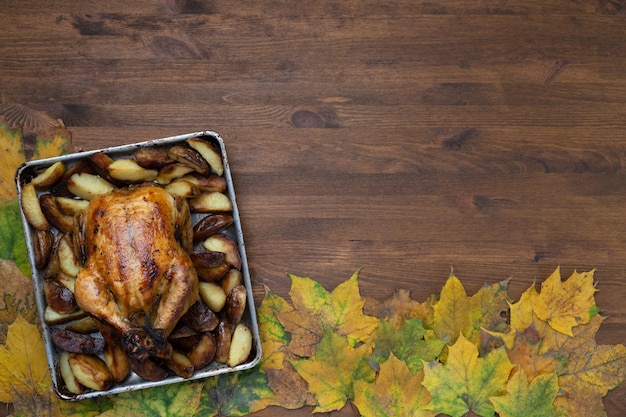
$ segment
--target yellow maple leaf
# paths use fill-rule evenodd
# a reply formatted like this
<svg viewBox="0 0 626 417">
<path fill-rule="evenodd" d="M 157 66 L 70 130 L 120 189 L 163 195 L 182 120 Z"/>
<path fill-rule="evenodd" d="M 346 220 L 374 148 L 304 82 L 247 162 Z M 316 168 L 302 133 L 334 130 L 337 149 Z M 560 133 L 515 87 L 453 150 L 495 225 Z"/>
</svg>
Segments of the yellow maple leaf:
<svg viewBox="0 0 626 417">
<path fill-rule="evenodd" d="M 370 383 L 363 381 L 357 381 L 354 385 L 355 396 L 354 403 L 363 417 L 393 417 L 397 416 L 410 417 L 434 417 L 436 412 L 423 409 L 431 400 L 431 396 L 422 385 L 424 374 L 423 370 L 413 375 L 406 364 L 391 353 L 389 359 L 380 366 L 380 371 L 374 383 Z"/>
<path fill-rule="evenodd" d="M 590 319 L 590 312 L 595 305 L 594 295 L 596 291 L 593 280 L 594 271 L 580 273 L 574 272 L 567 280 L 562 281 L 559 267 L 541 284 L 541 292 L 531 300 L 533 311 L 539 319 L 547 322 L 554 329 L 569 336 L 573 336 L 572 329 L 576 326 L 588 323 Z"/>
<path fill-rule="evenodd" d="M 299 356 L 309 357 L 315 353 L 315 348 L 326 330 L 330 329 L 340 335 L 346 336 L 353 345 L 359 342 L 366 341 L 379 324 L 379 318 L 368 316 L 363 313 L 364 302 L 360 295 L 357 270 L 350 278 L 339 285 L 330 293 L 314 280 L 291 275 L 292 285 L 289 293 L 293 306 L 293 310 L 275 313 L 283 326 L 291 335 L 291 340 L 288 351 Z"/>
<path fill-rule="evenodd" d="M 450 344 L 454 343 L 459 335 L 463 334 L 467 339 L 476 344 L 480 342 L 481 330 L 498 331 L 505 330 L 507 325 L 502 313 L 508 311 L 509 307 L 507 303 L 507 290 L 508 280 L 488 286 L 484 286 L 473 296 L 468 296 L 460 280 L 456 276 L 451 275 L 442 289 L 439 301 L 433 306 L 434 312 L 434 329 L 436 336 Z"/>
<path fill-rule="evenodd" d="M 16 196 L 16 189 L 14 179 L 15 171 L 25 160 L 25 155 L 23 145 L 23 139 L 21 129 L 11 129 L 5 122 L 0 122 L 0 203 L 11 199 Z"/>
<path fill-rule="evenodd" d="M 70 131 L 61 127 L 54 127 L 44 134 L 37 137 L 34 147 L 33 159 L 40 159 L 62 155 L 72 152 L 72 140 Z"/>
<path fill-rule="evenodd" d="M 9 325 L 6 343 L 0 347 L 0 401 L 8 403 L 23 397 L 49 398 L 51 383 L 45 350 L 38 326 L 28 323 L 21 315 L 16 318 L 15 322 Z"/>
</svg>

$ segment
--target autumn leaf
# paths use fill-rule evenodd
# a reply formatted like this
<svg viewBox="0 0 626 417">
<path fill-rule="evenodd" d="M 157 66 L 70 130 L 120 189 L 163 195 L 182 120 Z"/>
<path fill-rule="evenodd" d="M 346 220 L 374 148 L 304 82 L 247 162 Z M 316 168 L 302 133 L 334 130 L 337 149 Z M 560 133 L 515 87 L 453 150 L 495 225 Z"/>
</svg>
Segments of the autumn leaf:
<svg viewBox="0 0 626 417">
<path fill-rule="evenodd" d="M 590 311 L 594 311 L 595 303 L 594 295 L 596 291 L 593 280 L 594 271 L 580 273 L 574 272 L 567 280 L 562 281 L 559 267 L 541 284 L 541 292 L 531 300 L 534 313 L 542 320 L 546 321 L 554 329 L 566 335 L 573 336 L 572 328 L 590 322 Z"/>
<path fill-rule="evenodd" d="M 435 361 L 423 364 L 425 375 L 423 384 L 428 390 L 432 397 L 432 402 L 425 408 L 440 413 L 444 413 L 454 417 L 460 417 L 471 411 L 483 417 L 493 417 L 494 409 L 489 399 L 504 394 L 509 375 L 513 368 L 503 347 L 490 352 L 482 358 L 478 357 L 478 347 L 461 334 L 455 343 L 449 349 L 448 359 L 445 365 Z"/>
<path fill-rule="evenodd" d="M 26 243 L 23 231 L 18 199 L 13 199 L 0 204 L 0 259 L 10 260 L 14 261 L 22 274 L 30 278 L 31 274 L 27 251 Z"/>
<path fill-rule="evenodd" d="M 25 161 L 25 155 L 23 145 L 23 139 L 21 129 L 12 129 L 4 122 L 0 120 L 0 166 L 3 169 L 0 169 L 0 203 L 16 197 L 16 189 L 14 179 L 15 170 Z"/>
<path fill-rule="evenodd" d="M 200 404 L 195 415 L 206 416 L 227 416 L 234 417 L 243 416 L 263 409 L 272 404 L 274 397 L 272 392 L 268 387 L 268 379 L 258 366 L 244 371 L 222 374 L 207 380 L 202 393 Z"/>
<path fill-rule="evenodd" d="M 329 329 L 335 332 L 339 335 L 346 336 L 352 345 L 367 340 L 378 324 L 379 319 L 363 314 L 364 302 L 360 296 L 357 270 L 351 278 L 337 286 L 330 294 L 320 284 L 309 278 L 304 278 L 291 275 L 292 285 L 289 294 L 294 308 L 290 311 L 276 313 L 284 328 L 292 335 L 289 349 L 295 355 L 306 357 L 312 356 L 325 331 Z"/>
<path fill-rule="evenodd" d="M 396 330 L 389 320 L 381 320 L 374 341 L 375 348 L 371 358 L 370 363 L 376 369 L 378 369 L 378 364 L 385 362 L 391 353 L 401 360 L 405 362 L 410 371 L 414 374 L 423 369 L 423 361 L 427 362 L 435 360 L 439 355 L 446 343 L 438 338 L 424 338 L 428 331 L 422 326 L 422 321 L 418 318 L 414 318 L 405 322 L 401 329 Z"/>
<path fill-rule="evenodd" d="M 348 399 L 354 399 L 354 383 L 360 380 L 368 382 L 373 382 L 376 373 L 367 365 L 366 358 L 372 351 L 370 344 L 363 344 L 357 347 L 353 347 L 346 338 L 328 329 L 324 334 L 317 348 L 314 356 L 310 358 L 290 361 L 297 371 L 307 382 L 310 390 L 317 400 L 317 406 L 313 412 L 327 412 L 341 409 Z"/>
<path fill-rule="evenodd" d="M 410 291 L 402 289 L 397 289 L 390 298 L 381 301 L 371 298 L 367 298 L 364 310 L 365 313 L 372 316 L 388 319 L 389 323 L 398 331 L 408 319 L 419 318 L 424 323 L 424 327 L 432 328 L 433 314 L 433 305 L 436 301 L 434 296 L 429 297 L 425 302 L 420 303 L 412 299 Z"/>
<path fill-rule="evenodd" d="M 51 381 L 43 342 L 38 326 L 28 322 L 19 315 L 13 323 L 9 325 L 6 343 L 0 347 L 0 402 L 8 403 L 16 401 L 15 407 L 22 406 L 31 411 L 49 409 L 51 408 Z M 28 415 L 44 415 L 38 413 Z"/>
<path fill-rule="evenodd" d="M 569 415 L 565 409 L 554 406 L 553 404 L 559 392 L 558 379 L 557 375 L 553 373 L 544 374 L 532 379 L 527 376 L 522 368 L 511 377 L 506 388 L 506 395 L 493 397 L 490 399 L 496 411 L 500 417 L 556 417 Z"/>
<path fill-rule="evenodd" d="M 278 313 L 284 313 L 293 311 L 293 308 L 281 297 L 272 292 L 266 286 L 264 298 L 257 309 L 259 325 L 259 330 L 263 355 L 261 361 L 261 366 L 265 369 L 280 369 L 282 368 L 285 355 L 284 350 L 291 340 L 290 335 L 281 324 L 276 315 Z"/>
<path fill-rule="evenodd" d="M 507 352 L 510 362 L 515 365 L 518 365 L 527 377 L 529 382 L 541 375 L 551 374 L 562 368 L 567 361 L 567 357 L 558 351 L 550 350 L 544 353 L 540 353 L 541 344 L 542 340 L 539 336 L 537 331 L 532 325 L 522 332 L 517 331 L 514 343 L 511 349 L 507 348 Z"/>
<path fill-rule="evenodd" d="M 437 336 L 449 344 L 454 343 L 460 334 L 464 335 L 468 340 L 476 344 L 480 343 L 482 329 L 498 332 L 504 331 L 507 327 L 506 320 L 501 313 L 508 312 L 507 295 L 508 280 L 488 286 L 483 286 L 477 293 L 469 298 L 460 280 L 452 274 L 445 284 L 440 294 L 440 299 L 434 306 L 434 330 Z"/>
<path fill-rule="evenodd" d="M 44 133 L 37 136 L 34 146 L 33 159 L 42 159 L 67 154 L 73 151 L 71 132 L 63 127 L 54 127 L 49 129 Z"/>
<path fill-rule="evenodd" d="M 374 383 L 362 381 L 355 381 L 354 386 L 355 397 L 353 401 L 362 416 L 367 417 L 394 417 L 398 416 L 409 417 L 434 417 L 437 413 L 422 408 L 431 401 L 430 393 L 421 385 L 425 374 L 421 372 L 414 374 L 410 372 L 404 361 L 396 358 L 392 353 L 388 360 L 381 365 L 380 370 Z"/>
<path fill-rule="evenodd" d="M 103 417 L 186 417 L 195 415 L 199 405 L 203 385 L 199 383 L 182 383 L 180 384 L 173 384 L 130 392 L 120 394 L 115 397 L 114 407 L 99 415 Z"/>
</svg>

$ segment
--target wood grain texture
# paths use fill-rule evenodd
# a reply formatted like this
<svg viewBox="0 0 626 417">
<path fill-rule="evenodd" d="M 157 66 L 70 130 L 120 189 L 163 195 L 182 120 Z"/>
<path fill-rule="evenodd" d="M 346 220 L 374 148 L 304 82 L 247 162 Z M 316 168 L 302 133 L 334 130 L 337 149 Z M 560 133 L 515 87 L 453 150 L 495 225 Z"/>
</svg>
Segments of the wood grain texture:
<svg viewBox="0 0 626 417">
<path fill-rule="evenodd" d="M 419 301 L 439 291 L 452 268 L 470 292 L 511 276 L 511 295 L 515 297 L 560 265 L 564 274 L 597 267 L 598 303 L 609 317 L 598 334 L 599 343 L 626 342 L 626 133 L 626 4 L 623 0 L 547 1 L 419 1 L 253 1 L 141 0 L 137 1 L 7 0 L 0 3 L 0 92 L 3 103 L 19 103 L 65 121 L 79 149 L 92 149 L 208 129 L 218 131 L 225 139 L 235 183 L 252 274 L 258 288 L 264 283 L 285 298 L 290 287 L 286 272 L 314 277 L 330 290 L 363 266 L 360 282 L 364 297 L 389 297 L 395 288 L 408 288 Z M 608 417 L 626 415 L 626 386 L 620 386 L 605 398 Z M 310 416 L 311 409 L 289 411 L 272 407 L 257 416 Z M 331 416 L 355 415 L 349 407 Z"/>
</svg>

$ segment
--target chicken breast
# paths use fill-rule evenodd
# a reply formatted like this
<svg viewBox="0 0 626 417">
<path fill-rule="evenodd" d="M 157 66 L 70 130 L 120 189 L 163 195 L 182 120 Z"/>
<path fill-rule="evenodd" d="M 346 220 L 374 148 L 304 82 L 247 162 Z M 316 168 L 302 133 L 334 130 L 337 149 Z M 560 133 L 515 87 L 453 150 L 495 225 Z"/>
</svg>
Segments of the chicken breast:
<svg viewBox="0 0 626 417">
<path fill-rule="evenodd" d="M 143 185 L 96 197 L 88 205 L 85 221 L 86 239 L 85 249 L 86 257 L 85 265 L 78 273 L 75 285 L 75 297 L 80 308 L 102 322 L 111 326 L 120 333 L 123 347 L 132 359 L 143 361 L 150 356 L 165 358 L 171 356 L 171 347 L 166 339 L 180 318 L 198 298 L 198 280 L 196 271 L 189 256 L 176 239 L 180 225 L 189 225 L 189 211 L 181 212 L 173 196 L 157 186 Z"/>
</svg>

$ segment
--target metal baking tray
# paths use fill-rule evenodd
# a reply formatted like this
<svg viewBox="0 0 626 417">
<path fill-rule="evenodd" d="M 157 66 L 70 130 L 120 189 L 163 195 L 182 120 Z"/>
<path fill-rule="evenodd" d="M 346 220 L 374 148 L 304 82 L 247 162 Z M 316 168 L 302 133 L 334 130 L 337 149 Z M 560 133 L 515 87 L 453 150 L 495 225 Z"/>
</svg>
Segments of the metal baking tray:
<svg viewBox="0 0 626 417">
<path fill-rule="evenodd" d="M 223 176 L 227 184 L 226 194 L 232 202 L 234 223 L 225 232 L 237 242 L 242 264 L 241 270 L 247 293 L 247 306 L 242 320 L 252 330 L 253 340 L 252 352 L 246 363 L 233 367 L 213 362 L 201 369 L 195 371 L 191 378 L 186 379 L 172 374 L 165 379 L 155 382 L 144 380 L 132 372 L 123 382 L 113 384 L 110 389 L 103 391 L 86 391 L 80 394 L 73 394 L 65 390 L 58 363 L 60 350 L 52 343 L 50 331 L 53 326 L 49 326 L 44 319 L 46 303 L 44 293 L 42 272 L 35 267 L 33 236 L 34 229 L 27 221 L 23 211 L 21 214 L 35 293 L 36 303 L 43 332 L 43 337 L 48 363 L 55 392 L 61 399 L 73 401 L 114 394 L 215 376 L 221 374 L 249 369 L 259 363 L 261 356 L 261 345 L 248 265 L 240 219 L 229 165 L 223 139 L 214 131 L 201 131 L 196 132 L 131 144 L 82 152 L 56 157 L 26 162 L 17 169 L 15 176 L 18 198 L 21 198 L 22 187 L 44 169 L 58 161 L 62 161 L 68 169 L 85 158 L 97 152 L 105 153 L 114 159 L 132 156 L 138 148 L 164 146 L 172 146 L 184 142 L 190 138 L 202 138 L 210 142 L 221 152 L 224 168 Z M 192 219 L 195 224 L 201 216 L 194 212 Z"/>
</svg>

